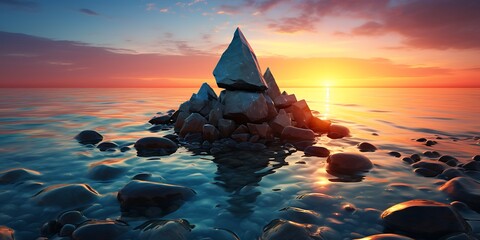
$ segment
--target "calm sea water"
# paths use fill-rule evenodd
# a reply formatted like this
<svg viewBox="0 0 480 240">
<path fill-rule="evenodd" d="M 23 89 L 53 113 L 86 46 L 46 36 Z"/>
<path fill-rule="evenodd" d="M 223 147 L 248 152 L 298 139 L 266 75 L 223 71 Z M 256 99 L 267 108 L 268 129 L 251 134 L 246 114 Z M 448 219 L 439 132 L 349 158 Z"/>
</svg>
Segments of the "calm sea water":
<svg viewBox="0 0 480 240">
<path fill-rule="evenodd" d="M 349 127 L 352 133 L 350 138 L 332 140 L 324 136 L 319 137 L 317 145 L 325 146 L 332 152 L 357 152 L 356 143 L 368 141 L 380 149 L 372 153 L 362 153 L 371 159 L 375 166 L 361 182 L 339 182 L 325 171 L 326 158 L 304 157 L 301 151 L 285 158 L 286 165 L 273 162 L 266 167 L 257 167 L 238 173 L 226 170 L 209 155 L 196 155 L 181 147 L 175 154 L 155 159 L 137 157 L 134 150 L 123 152 L 103 152 L 79 144 L 72 138 L 82 130 L 93 129 L 101 133 L 106 140 L 122 144 L 132 143 L 144 136 L 162 136 L 172 131 L 151 131 L 148 121 L 155 113 L 177 108 L 180 103 L 188 99 L 198 89 L 0 89 L 0 172 L 13 168 L 27 168 L 40 172 L 41 176 L 36 180 L 21 184 L 0 185 L 0 224 L 15 229 L 17 239 L 34 239 L 39 236 L 39 229 L 42 224 L 68 209 L 45 208 L 37 205 L 31 198 L 38 191 L 53 184 L 87 183 L 103 195 L 96 203 L 83 211 L 87 217 L 98 219 L 118 219 L 121 213 L 115 194 L 138 173 L 151 173 L 157 181 L 187 186 L 197 191 L 197 197 L 163 219 L 183 218 L 195 225 L 194 232 L 213 228 L 222 228 L 234 231 L 242 240 L 257 239 L 265 225 L 275 218 L 285 217 L 280 209 L 298 204 L 294 197 L 306 193 L 323 193 L 336 197 L 338 203 L 319 209 L 318 225 L 331 227 L 341 240 L 383 232 L 381 224 L 368 218 L 368 214 L 380 212 L 394 204 L 415 198 L 430 199 L 448 203 L 448 198 L 436 189 L 443 180 L 418 176 L 401 159 L 387 155 L 391 151 L 398 151 L 404 156 L 429 150 L 454 156 L 463 162 L 480 153 L 480 146 L 477 138 L 480 134 L 480 89 L 355 89 L 341 88 L 295 89 L 283 89 L 296 95 L 298 99 L 306 99 L 310 107 L 319 116 Z M 94 181 L 88 177 L 89 168 L 96 164 L 107 164 L 124 168 L 124 173 L 113 181 Z M 439 144 L 429 147 L 413 140 L 422 137 L 438 140 Z M 350 204 L 356 207 L 357 211 L 347 214 L 340 211 L 339 205 Z M 133 219 L 128 222 L 134 228 L 146 219 Z M 244 157 L 256 157 L 246 152 Z"/>
</svg>

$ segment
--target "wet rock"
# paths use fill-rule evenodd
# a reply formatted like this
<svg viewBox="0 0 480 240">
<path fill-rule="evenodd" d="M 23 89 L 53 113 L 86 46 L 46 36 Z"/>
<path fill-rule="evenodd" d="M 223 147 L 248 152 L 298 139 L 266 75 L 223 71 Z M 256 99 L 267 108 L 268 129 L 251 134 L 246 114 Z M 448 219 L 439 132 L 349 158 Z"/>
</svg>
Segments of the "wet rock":
<svg viewBox="0 0 480 240">
<path fill-rule="evenodd" d="M 220 132 L 221 137 L 225 138 L 230 136 L 236 128 L 236 125 L 234 121 L 227 119 L 220 119 L 218 122 L 218 128 Z"/>
<path fill-rule="evenodd" d="M 276 97 L 281 95 L 279 88 L 276 82 L 274 77 L 271 72 L 269 68 L 267 68 L 263 76 L 267 84 L 267 86 L 268 88 L 266 92 L 271 99 L 275 99 Z"/>
<path fill-rule="evenodd" d="M 405 157 L 401 160 L 409 164 L 413 164 L 414 163 L 413 159 L 412 159 L 408 157 Z"/>
<path fill-rule="evenodd" d="M 62 214 L 58 217 L 58 221 L 61 225 L 70 224 L 74 225 L 78 225 L 88 220 L 81 212 L 77 211 L 68 211 Z"/>
<path fill-rule="evenodd" d="M 45 223 L 44 223 L 40 229 L 40 233 L 42 237 L 49 237 L 56 234 L 60 231 L 62 226 L 58 221 L 53 220 Z"/>
<path fill-rule="evenodd" d="M 182 186 L 159 183 L 133 180 L 121 189 L 118 193 L 117 198 L 120 204 L 122 215 L 131 216 L 162 216 L 175 211 L 183 205 L 183 203 L 193 197 L 195 193 L 192 189 Z"/>
<path fill-rule="evenodd" d="M 445 156 L 441 156 L 438 160 L 438 161 L 443 162 L 450 166 L 455 166 L 457 165 L 459 161 L 454 157 L 447 155 L 443 155 Z"/>
<path fill-rule="evenodd" d="M 466 170 L 476 171 L 480 171 L 480 161 L 476 161 L 472 160 L 473 161 L 470 161 L 464 164 L 463 167 Z"/>
<path fill-rule="evenodd" d="M 466 222 L 454 208 L 449 205 L 429 200 L 419 200 L 417 199 L 397 204 L 384 211 L 381 216 L 385 225 L 387 228 L 396 232 L 402 232 L 411 237 L 420 237 L 437 238 L 451 233 L 466 232 L 468 231 L 468 226 Z"/>
<path fill-rule="evenodd" d="M 428 160 L 422 160 L 413 164 L 412 165 L 413 168 L 421 168 L 428 169 L 432 171 L 436 174 L 435 176 L 440 174 L 446 169 L 450 167 L 444 163 L 436 161 Z"/>
<path fill-rule="evenodd" d="M 240 239 L 234 232 L 227 229 L 216 228 L 210 229 L 199 229 L 195 228 L 191 235 L 191 239 L 213 240 L 240 240 Z"/>
<path fill-rule="evenodd" d="M 313 131 L 319 133 L 326 133 L 328 132 L 330 128 L 331 122 L 327 120 L 322 120 L 316 117 L 312 117 L 312 118 L 309 124 L 309 128 Z"/>
<path fill-rule="evenodd" d="M 112 142 L 103 142 L 98 145 L 97 144 L 97 148 L 101 151 L 105 151 L 109 149 L 113 149 L 118 148 L 118 145 L 116 143 Z"/>
<path fill-rule="evenodd" d="M 395 151 L 392 151 L 388 153 L 389 155 L 397 158 L 401 157 L 401 154 L 400 153 Z M 415 160 L 411 158 L 411 159 L 415 161 Z"/>
<path fill-rule="evenodd" d="M 440 157 L 440 153 L 439 153 L 435 151 L 426 151 L 422 154 L 425 156 L 429 158 L 436 158 Z"/>
<path fill-rule="evenodd" d="M 140 174 L 136 174 L 133 178 L 132 176 L 132 180 L 146 180 L 150 179 L 153 175 L 150 173 L 138 173 Z"/>
<path fill-rule="evenodd" d="M 419 138 L 415 140 L 418 142 L 425 142 L 428 140 L 425 138 Z"/>
<path fill-rule="evenodd" d="M 281 139 L 288 140 L 315 140 L 315 135 L 313 131 L 309 129 L 305 129 L 291 126 L 286 126 L 283 130 L 281 134 Z"/>
<path fill-rule="evenodd" d="M 305 128 L 309 128 L 308 127 L 313 116 L 309 107 L 305 100 L 301 100 L 299 101 L 294 103 L 290 106 L 288 110 L 290 111 L 293 116 L 294 119 L 297 127 Z"/>
<path fill-rule="evenodd" d="M 324 147 L 314 146 L 309 146 L 304 149 L 304 154 L 308 156 L 326 157 L 327 157 L 330 155 L 330 151 Z"/>
<path fill-rule="evenodd" d="M 159 239 L 166 240 L 187 240 L 190 234 L 192 228 L 187 220 L 181 219 L 176 219 L 174 220 L 150 220 L 135 228 L 136 229 L 141 229 L 139 236 L 139 240 L 155 240 Z"/>
<path fill-rule="evenodd" d="M 291 141 L 291 142 L 297 150 L 304 151 L 306 148 L 311 146 L 315 144 L 315 141 L 311 140 L 304 140 L 300 141 Z"/>
<path fill-rule="evenodd" d="M 203 131 L 203 127 L 206 123 L 207 125 L 207 120 L 201 115 L 198 113 L 191 113 L 185 120 L 183 126 L 180 131 L 180 136 L 184 137 L 185 136 L 189 133 L 202 133 Z"/>
<path fill-rule="evenodd" d="M 432 146 L 436 144 L 437 144 L 437 142 L 432 140 L 427 140 L 429 141 L 426 141 L 425 145 L 428 146 Z"/>
<path fill-rule="evenodd" d="M 363 142 L 357 145 L 358 149 L 362 152 L 375 152 L 377 149 L 374 145 L 367 142 Z"/>
<path fill-rule="evenodd" d="M 377 235 L 366 236 L 368 237 L 361 238 L 358 240 L 414 240 L 414 239 L 404 236 L 396 234 L 375 234 Z"/>
<path fill-rule="evenodd" d="M 280 216 L 284 219 L 295 222 L 307 224 L 318 224 L 322 216 L 318 213 L 312 210 L 308 210 L 300 208 L 294 207 L 287 207 L 280 210 Z"/>
<path fill-rule="evenodd" d="M 110 239 L 112 240 L 119 239 L 123 234 L 127 232 L 129 227 L 126 223 L 118 221 L 108 220 L 92 220 L 78 227 L 72 234 L 72 238 L 75 240 L 101 240 Z"/>
<path fill-rule="evenodd" d="M 480 155 L 476 155 L 472 157 L 472 160 L 476 161 L 480 161 Z"/>
<path fill-rule="evenodd" d="M 316 231 L 311 225 L 307 225 L 285 220 L 281 219 L 275 219 L 268 224 L 264 227 L 263 232 L 259 240 L 289 240 L 293 239 L 298 240 L 312 240 L 323 239 L 321 236 L 321 231 Z"/>
<path fill-rule="evenodd" d="M 203 139 L 208 141 L 212 142 L 220 138 L 220 133 L 218 129 L 214 126 L 210 124 L 205 124 L 203 127 Z"/>
<path fill-rule="evenodd" d="M 0 239 L 3 240 L 13 240 L 15 239 L 14 234 L 14 230 L 6 226 L 0 226 Z"/>
<path fill-rule="evenodd" d="M 203 133 L 199 133 L 197 132 L 195 133 L 187 133 L 185 137 L 184 136 L 184 141 L 188 143 L 195 144 L 199 144 L 203 142 Z"/>
<path fill-rule="evenodd" d="M 480 209 L 480 183 L 468 177 L 457 177 L 450 180 L 441 186 L 439 190 L 445 193 L 449 196 L 451 200 L 455 200 L 464 202 L 471 208 L 478 212 Z"/>
<path fill-rule="evenodd" d="M 249 131 L 252 135 L 257 135 L 261 138 L 265 139 L 269 139 L 273 138 L 273 134 L 272 130 L 268 124 L 264 122 L 265 123 L 260 124 L 256 124 L 248 123 L 247 124 Z"/>
<path fill-rule="evenodd" d="M 413 154 L 409 157 L 414 161 L 417 162 L 421 160 L 421 158 L 419 154 Z"/>
<path fill-rule="evenodd" d="M 269 109 L 266 98 L 262 93 L 241 91 L 229 91 L 227 90 L 225 95 L 224 102 L 225 107 L 223 114 L 224 118 L 231 119 L 239 123 L 243 123 L 248 122 L 252 123 L 265 121 L 268 120 L 269 114 Z"/>
<path fill-rule="evenodd" d="M 280 109 L 277 116 L 270 122 L 270 125 L 273 131 L 276 135 L 281 135 L 282 132 L 285 127 L 293 125 L 290 117 L 284 109 Z"/>
<path fill-rule="evenodd" d="M 234 140 L 238 142 L 245 142 L 249 141 L 250 137 L 250 134 L 248 133 L 239 133 L 237 134 L 233 134 L 232 133 L 231 138 Z"/>
<path fill-rule="evenodd" d="M 215 92 L 208 83 L 204 82 L 201 86 L 199 90 L 195 95 L 195 98 L 209 101 L 213 101 L 218 99 L 217 95 Z"/>
<path fill-rule="evenodd" d="M 289 95 L 285 95 L 283 94 L 273 98 L 274 106 L 278 108 L 285 108 L 289 107 L 296 102 L 297 102 L 296 96 L 293 94 Z"/>
<path fill-rule="evenodd" d="M 218 87 L 233 90 L 262 91 L 267 90 L 267 84 L 261 74 L 260 68 L 255 54 L 240 29 L 238 27 L 234 34 L 234 36 L 230 44 L 226 50 L 222 55 L 213 72 L 217 83 Z"/>
<path fill-rule="evenodd" d="M 448 180 L 452 179 L 456 177 L 465 176 L 462 171 L 458 170 L 460 169 L 452 168 L 448 168 L 439 175 L 438 176 L 439 179 L 443 179 Z"/>
<path fill-rule="evenodd" d="M 11 169 L 0 172 L 0 184 L 7 184 L 18 183 L 18 182 L 37 178 L 41 175 L 40 172 L 24 168 L 14 168 L 12 169 Z"/>
<path fill-rule="evenodd" d="M 80 206 L 88 204 L 94 201 L 101 195 L 87 184 L 60 184 L 48 187 L 42 190 L 33 196 L 33 200 L 38 204 L 44 206 L 54 206 L 66 208 L 69 207 Z"/>
<path fill-rule="evenodd" d="M 67 237 L 72 235 L 76 228 L 74 225 L 70 224 L 64 224 L 59 233 L 59 236 L 62 237 Z"/>
<path fill-rule="evenodd" d="M 178 143 L 178 135 L 174 134 L 169 134 L 165 135 L 162 137 L 170 139 L 171 140 L 176 143 Z"/>
<path fill-rule="evenodd" d="M 171 120 L 172 116 L 168 114 L 163 115 L 157 116 L 156 116 L 149 120 L 149 123 L 154 125 L 167 124 L 171 123 Z"/>
<path fill-rule="evenodd" d="M 75 138 L 79 143 L 84 144 L 96 144 L 102 141 L 103 140 L 103 136 L 97 132 L 92 130 L 85 130 L 76 135 Z"/>
<path fill-rule="evenodd" d="M 327 136 L 328 137 L 332 139 L 337 139 L 350 136 L 350 132 L 348 128 L 344 126 L 336 124 L 331 124 Z"/>
<path fill-rule="evenodd" d="M 103 181 L 115 179 L 125 172 L 125 168 L 117 166 L 111 165 L 101 164 L 97 164 L 92 166 L 89 168 L 88 176 L 90 179 Z"/>
<path fill-rule="evenodd" d="M 372 162 L 366 157 L 362 155 L 354 153 L 336 153 L 331 155 L 327 159 L 327 171 L 334 173 L 349 175 L 354 175 L 360 173 L 369 171 L 373 166 Z"/>
<path fill-rule="evenodd" d="M 137 151 L 137 155 L 143 157 L 156 156 L 160 156 L 169 155 L 175 152 L 178 148 L 177 144 L 171 140 L 167 138 L 159 137 L 145 137 L 137 140 L 134 146 Z"/>
<path fill-rule="evenodd" d="M 185 120 L 190 114 L 189 112 L 185 112 L 181 111 L 178 116 L 174 126 L 174 130 L 175 132 L 179 132 L 182 128 L 185 122 Z"/>
<path fill-rule="evenodd" d="M 430 169 L 424 168 L 415 168 L 413 171 L 418 174 L 425 177 L 435 177 L 440 174 Z"/>
<path fill-rule="evenodd" d="M 250 132 L 247 126 L 243 124 L 239 125 L 241 126 L 238 126 L 232 134 L 239 134 L 250 133 Z"/>
<path fill-rule="evenodd" d="M 215 102 L 215 104 L 213 104 L 212 109 L 210 112 L 208 119 L 209 123 L 215 126 L 217 126 L 219 120 L 223 118 L 224 105 L 219 102 Z"/>
</svg>

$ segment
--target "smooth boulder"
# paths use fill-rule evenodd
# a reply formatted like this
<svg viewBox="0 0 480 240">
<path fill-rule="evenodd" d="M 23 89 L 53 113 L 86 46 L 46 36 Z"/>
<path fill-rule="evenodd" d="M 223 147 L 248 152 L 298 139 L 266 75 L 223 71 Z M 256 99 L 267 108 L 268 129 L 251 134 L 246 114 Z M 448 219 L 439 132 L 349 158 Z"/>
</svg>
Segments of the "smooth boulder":
<svg viewBox="0 0 480 240">
<path fill-rule="evenodd" d="M 195 193 L 192 189 L 182 186 L 146 181 L 133 180 L 122 188 L 117 195 L 117 200 L 119 201 L 122 215 L 131 216 L 162 216 L 175 211 L 183 205 L 187 201 L 193 197 Z"/>
<path fill-rule="evenodd" d="M 96 144 L 102 141 L 103 140 L 103 136 L 97 132 L 93 130 L 84 130 L 75 136 L 75 138 L 79 143 L 84 144 Z"/>
<path fill-rule="evenodd" d="M 108 239 L 113 240 L 120 239 L 123 234 L 127 232 L 129 228 L 128 225 L 124 222 L 112 220 L 93 220 L 85 223 L 78 227 L 72 234 L 72 240 L 103 240 Z"/>
<path fill-rule="evenodd" d="M 313 131 L 309 129 L 300 128 L 291 126 L 286 126 L 283 130 L 281 134 L 281 139 L 287 140 L 315 140 L 315 135 Z"/>
<path fill-rule="evenodd" d="M 216 80 L 218 87 L 230 90 L 262 91 L 267 90 L 267 84 L 263 77 L 255 54 L 239 27 L 235 32 L 232 40 L 228 47 L 222 55 L 213 72 L 213 74 Z"/>
<path fill-rule="evenodd" d="M 348 128 L 344 126 L 336 124 L 331 124 L 327 135 L 328 137 L 333 139 L 337 139 L 350 136 L 350 132 Z"/>
<path fill-rule="evenodd" d="M 387 228 L 396 232 L 403 232 L 407 235 L 415 238 L 419 237 L 438 238 L 452 233 L 467 232 L 469 229 L 468 225 L 462 217 L 452 206 L 445 204 L 429 200 L 416 199 L 400 203 L 393 206 L 384 211 L 381 215 L 382 220 Z"/>
<path fill-rule="evenodd" d="M 327 171 L 333 173 L 349 175 L 360 174 L 358 173 L 366 172 L 373 168 L 372 162 L 365 156 L 355 153 L 337 153 L 330 155 L 327 159 Z"/>
<path fill-rule="evenodd" d="M 137 151 L 138 156 L 148 157 L 151 156 L 160 156 L 169 155 L 177 151 L 178 147 L 176 143 L 171 140 L 167 138 L 161 137 L 145 137 L 137 140 L 134 146 Z"/>
<path fill-rule="evenodd" d="M 24 168 L 13 168 L 15 169 L 11 169 L 0 172 L 0 184 L 7 184 L 18 183 L 18 182 L 37 178 L 41 175 L 40 172 Z"/>
<path fill-rule="evenodd" d="M 165 240 L 187 240 L 190 234 L 192 227 L 187 220 L 181 219 L 176 219 L 172 220 L 150 220 L 135 228 L 137 229 L 141 229 L 140 233 L 138 237 L 139 240 L 156 240 L 160 239 Z"/>
<path fill-rule="evenodd" d="M 330 151 L 327 148 L 318 146 L 309 146 L 304 149 L 304 154 L 307 156 L 327 157 L 330 155 Z"/>
<path fill-rule="evenodd" d="M 98 192 L 87 184 L 61 184 L 48 187 L 42 190 L 33 196 L 33 200 L 39 205 L 44 206 L 50 206 L 61 207 L 65 208 L 70 207 L 81 206 L 89 204 L 96 200 L 100 195 Z"/>
<path fill-rule="evenodd" d="M 477 211 L 480 211 L 480 183 L 468 177 L 455 177 L 442 185 L 439 190 L 447 194 L 451 200 L 461 201 L 468 205 L 471 208 Z"/>
<path fill-rule="evenodd" d="M 358 149 L 362 152 L 374 152 L 378 149 L 372 144 L 367 142 L 363 142 L 357 145 Z"/>
</svg>

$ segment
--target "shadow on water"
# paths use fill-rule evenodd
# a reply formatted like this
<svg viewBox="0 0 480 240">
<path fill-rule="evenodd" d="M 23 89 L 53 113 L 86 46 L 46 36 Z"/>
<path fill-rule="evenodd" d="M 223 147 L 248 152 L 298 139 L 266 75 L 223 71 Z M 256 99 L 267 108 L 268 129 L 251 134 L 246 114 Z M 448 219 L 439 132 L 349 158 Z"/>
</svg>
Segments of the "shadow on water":
<svg viewBox="0 0 480 240">
<path fill-rule="evenodd" d="M 262 193 L 256 189 L 264 176 L 275 173 L 275 170 L 287 164 L 285 161 L 287 154 L 280 154 L 274 151 L 245 151 L 235 150 L 224 153 L 214 154 L 214 161 L 217 166 L 216 176 L 214 179 L 216 184 L 224 189 L 229 195 L 227 211 L 238 217 L 247 217 L 253 213 L 257 197 Z"/>
</svg>

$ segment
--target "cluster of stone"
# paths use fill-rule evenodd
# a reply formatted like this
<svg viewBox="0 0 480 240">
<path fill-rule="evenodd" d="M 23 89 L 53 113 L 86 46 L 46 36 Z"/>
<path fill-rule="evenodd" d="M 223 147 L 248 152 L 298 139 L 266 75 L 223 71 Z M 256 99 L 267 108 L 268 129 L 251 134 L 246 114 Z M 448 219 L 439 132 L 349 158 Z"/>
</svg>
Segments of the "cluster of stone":
<svg viewBox="0 0 480 240">
<path fill-rule="evenodd" d="M 198 92 L 193 94 L 189 101 L 182 103 L 176 112 L 154 118 L 149 122 L 154 124 L 167 123 L 173 123 L 175 132 L 187 142 L 213 142 L 220 139 L 230 138 L 238 142 L 259 142 L 264 143 L 277 138 L 289 141 L 315 141 L 315 135 L 329 132 L 331 123 L 314 116 L 305 100 L 298 101 L 294 94 L 281 93 L 279 88 L 271 71 L 267 68 L 266 72 L 262 75 L 256 56 L 240 29 L 237 27 L 232 41 L 221 57 L 213 72 L 218 87 L 224 88 L 218 97 L 208 83 L 203 83 Z"/>
</svg>

